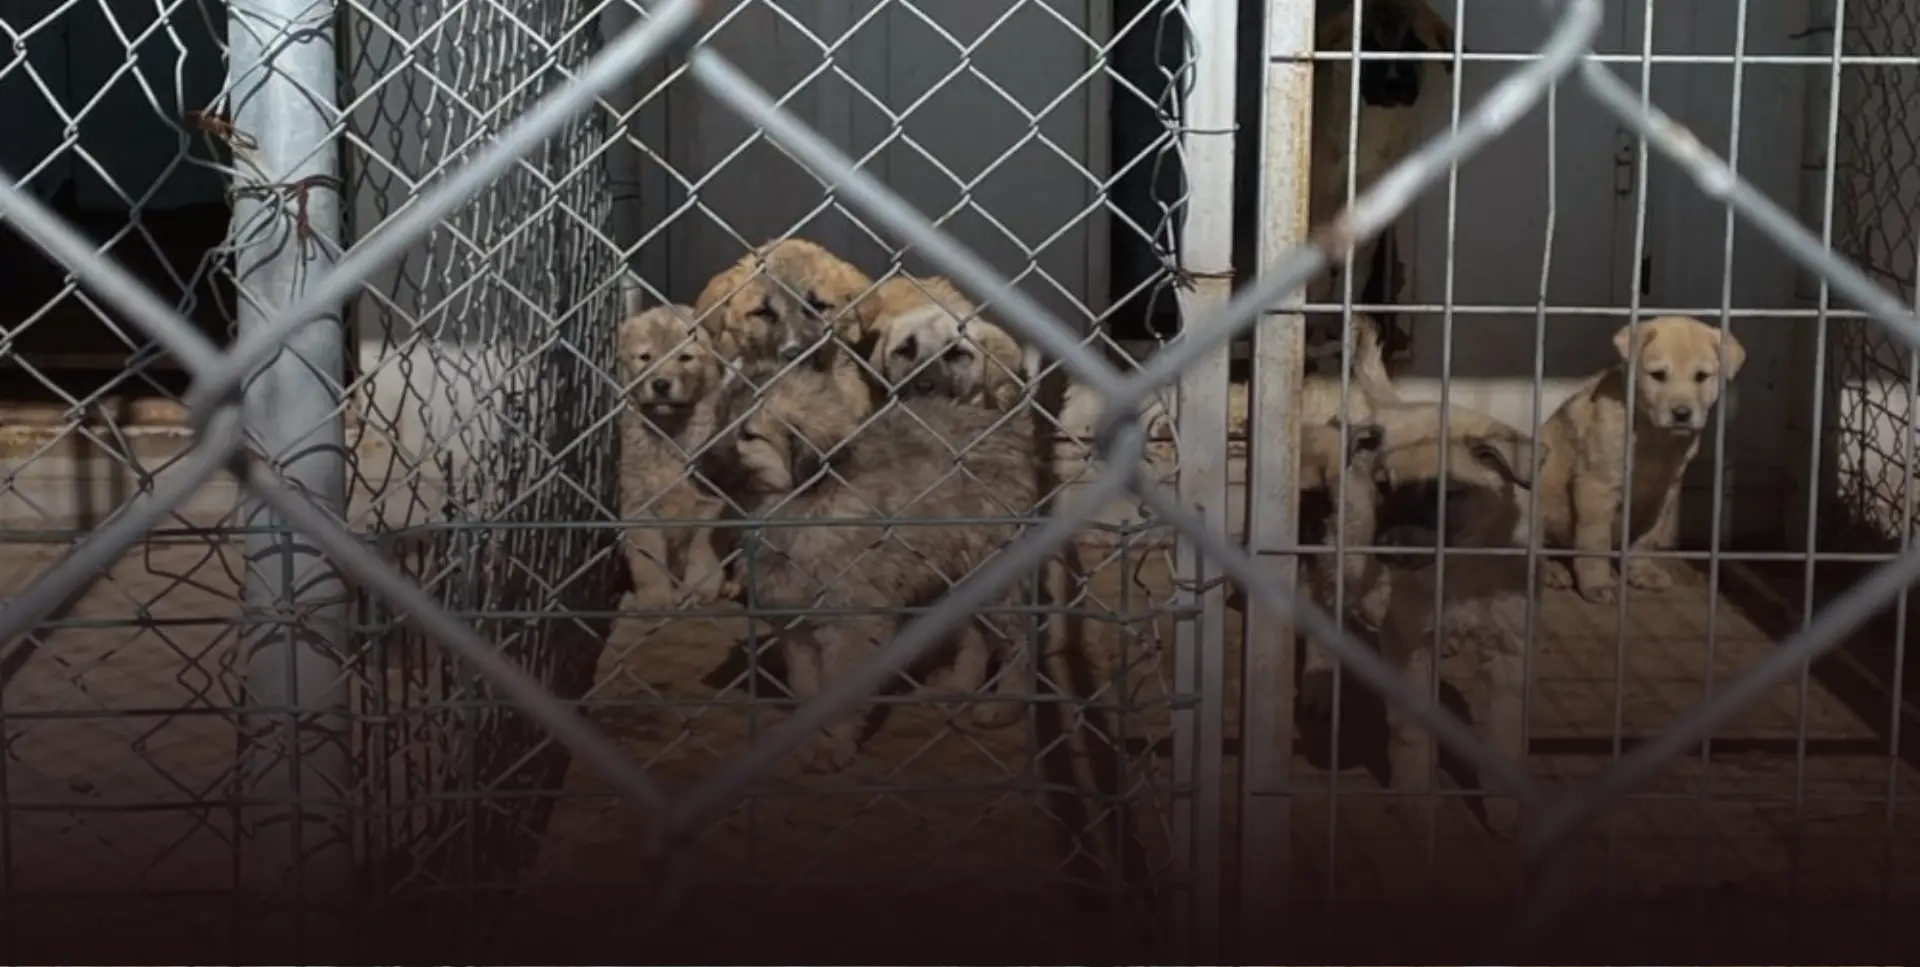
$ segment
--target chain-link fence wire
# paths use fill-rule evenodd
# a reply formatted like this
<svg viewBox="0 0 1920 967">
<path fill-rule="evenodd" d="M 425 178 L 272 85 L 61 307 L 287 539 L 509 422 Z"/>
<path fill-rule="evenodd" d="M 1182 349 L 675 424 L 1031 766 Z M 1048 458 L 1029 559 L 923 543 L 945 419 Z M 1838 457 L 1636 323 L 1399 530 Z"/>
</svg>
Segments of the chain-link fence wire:
<svg viewBox="0 0 1920 967">
<path fill-rule="evenodd" d="M 1626 124 L 1693 174 L 1702 191 L 1725 201 L 1909 346 L 1920 340 L 1920 325 L 1894 296 L 1830 251 L 1670 120 L 1639 105 L 1634 94 L 1598 64 L 1583 60 L 1599 18 L 1599 0 L 1547 4 L 1553 30 L 1539 58 L 1492 90 L 1450 134 L 1427 145 L 1210 319 L 1191 320 L 1182 336 L 1130 375 L 1116 370 L 1082 346 L 1075 334 L 789 114 L 710 47 L 686 51 L 687 72 L 699 84 L 837 187 L 840 198 L 988 301 L 1018 336 L 1042 349 L 1106 404 L 1097 433 L 1104 467 L 1085 492 L 993 558 L 847 679 L 834 683 L 713 774 L 671 795 L 543 684 L 529 676 L 382 552 L 343 528 L 338 513 L 308 499 L 272 458 L 243 446 L 235 394 L 244 378 L 432 231 L 471 196 L 500 177 L 636 66 L 685 33 L 701 11 L 695 0 L 662 3 L 528 110 L 325 274 L 320 274 L 222 351 L 9 175 L 0 186 L 0 205 L 14 226 L 153 338 L 195 378 L 186 400 L 197 441 L 185 459 L 192 478 L 173 478 L 130 502 L 0 610 L 0 640 L 15 642 L 155 527 L 222 466 L 320 555 L 419 629 L 454 652 L 649 815 L 665 893 L 647 912 L 662 917 L 697 862 L 690 833 L 739 798 L 828 721 L 871 694 L 905 664 L 1069 543 L 1104 503 L 1130 492 L 1268 609 L 1291 618 L 1388 699 L 1411 707 L 1442 742 L 1537 813 L 1524 842 L 1530 856 L 1547 862 L 1582 823 L 1708 734 L 1758 694 L 1792 675 L 1920 576 L 1920 553 L 1907 553 L 1835 601 L 1799 635 L 1591 783 L 1551 800 L 1513 765 L 1489 754 L 1456 718 L 1415 693 L 1363 646 L 1336 631 L 1325 614 L 1263 581 L 1244 553 L 1138 471 L 1147 441 L 1132 406 L 1243 331 L 1260 310 L 1297 288 L 1350 242 L 1377 232 L 1418 194 L 1536 104 L 1555 80 L 1569 75 Z M 1533 895 L 1520 938 L 1547 925 L 1570 880 L 1565 863 L 1554 863 Z M 303 209 L 292 198 L 277 208 L 293 241 Z M 482 569 L 509 556 L 486 547 L 462 562 Z"/>
<path fill-rule="evenodd" d="M 1053 929 L 1082 917 L 1066 903 L 1089 883 L 1120 889 L 1099 941 L 1116 949 L 1154 940 L 1171 860 L 1170 801 L 1186 795 L 1164 768 L 1174 706 L 1167 529 L 1126 523 L 1137 508 L 1118 508 L 1076 543 L 1075 579 L 1062 588 L 1024 587 L 1019 617 L 1037 617 L 1042 640 L 1057 630 L 1076 639 L 1074 667 L 1039 667 L 1019 692 L 1035 713 L 1020 729 L 968 731 L 957 708 L 917 697 L 881 696 L 882 718 L 845 787 L 772 774 L 703 835 L 702 879 L 727 878 L 727 919 L 752 920 L 761 891 L 899 888 L 919 898 L 948 889 L 971 907 L 987 892 L 1031 897 L 976 912 L 991 933 Z M 1073 323 L 1077 340 L 1102 356 L 1125 357 L 1109 330 L 1115 317 L 1155 318 L 1180 275 L 1173 247 L 1188 194 L 1178 178 L 1178 117 L 1195 61 L 1183 4 L 1151 0 L 1116 6 L 1111 24 L 1085 23 L 1068 7 L 1028 4 L 958 10 L 883 3 L 857 13 L 742 2 L 715 7 L 696 42 L 751 64 L 776 100 L 834 123 L 840 99 L 856 106 L 836 140 L 866 169 L 886 172 L 947 229 L 991 251 L 997 268 Z M 853 265 L 827 298 L 853 303 L 910 275 L 939 270 L 876 231 L 755 128 L 706 101 L 676 62 L 632 95 L 634 174 L 621 181 L 650 205 L 636 220 L 637 289 L 647 303 L 688 302 L 717 270 L 772 238 L 798 236 L 821 241 Z M 677 611 L 672 621 L 621 622 L 594 697 L 626 747 L 655 774 L 692 782 L 757 739 L 771 710 L 794 702 L 765 632 L 796 617 L 749 598 L 744 636 L 736 612 Z M 558 817 L 537 894 L 567 895 L 562 884 L 620 879 L 617 842 L 644 837 L 576 799 Z M 1035 418 L 1055 455 L 1039 503 L 1086 487 L 1094 401 L 1081 393 L 1045 406 L 1020 401 L 1008 419 Z M 881 547 L 830 562 L 821 583 L 859 582 L 883 550 L 909 550 L 937 529 L 919 525 Z M 1116 129 L 1111 159 L 1089 159 L 1084 122 L 1094 90 L 1109 84 Z M 1105 254 L 1091 227 L 1106 220 L 1117 262 L 1112 295 L 1084 275 L 1084 250 Z M 871 69 L 879 44 L 913 50 L 911 80 Z M 1171 421 L 1154 419 L 1149 450 L 1157 473 L 1171 468 Z M 1059 63 L 1036 75 L 1013 60 L 1038 34 Z M 645 140 L 649 112 L 664 109 L 681 136 Z M 931 503 L 864 510 L 919 519 L 942 513 Z M 1000 505 L 1015 518 L 952 525 L 1025 524 L 1039 507 Z M 600 909 L 554 901 L 591 931 Z M 650 268 L 648 247 L 671 240 L 672 263 Z M 732 284 L 786 286 L 749 258 L 756 273 Z M 886 411 L 871 415 L 849 438 L 875 433 Z M 725 308 L 703 306 L 702 325 L 719 326 Z M 717 670 L 710 656 L 744 638 Z M 948 119 L 964 109 L 971 123 L 958 129 Z M 854 362 L 878 379 L 873 358 Z M 1046 178 L 1044 198 L 1028 178 Z"/>
<path fill-rule="evenodd" d="M 619 580 L 605 535 L 583 529 L 541 532 L 524 524 L 605 519 L 614 503 L 614 459 L 608 448 L 589 444 L 616 403 L 600 363 L 613 352 L 607 320 L 616 316 L 621 255 L 605 234 L 612 206 L 602 154 L 612 126 L 603 111 L 588 111 L 566 124 L 382 271 L 352 306 L 358 371 L 344 401 L 351 474 L 346 525 L 388 548 L 407 575 L 558 697 L 577 701 L 589 688 L 607 631 Z M 366 596 L 356 676 L 361 792 L 372 801 L 366 847 L 386 923 L 434 924 L 490 906 L 451 886 L 492 883 L 532 862 L 571 758 L 510 703 L 491 701 L 485 682 L 431 646 L 377 596 Z M 363 236 L 415 199 L 417 188 L 461 166 L 488 145 L 492 133 L 557 87 L 598 47 L 597 3 L 543 2 L 511 10 L 487 4 L 370 1 L 342 4 L 342 93 L 350 234 Z"/>
<path fill-rule="evenodd" d="M 1844 10 L 1844 22 L 1835 24 L 1847 63 L 1830 82 L 1839 85 L 1834 158 L 1833 244 L 1880 282 L 1901 293 L 1915 293 L 1916 273 L 1915 199 L 1920 196 L 1920 119 L 1910 114 L 1920 89 L 1920 70 L 1908 63 L 1875 63 L 1870 58 L 1909 58 L 1920 41 L 1920 12 L 1908 3 L 1852 5 Z M 1831 480 L 1810 482 L 1822 488 L 1828 532 L 1817 536 L 1839 550 L 1884 550 L 1904 544 L 1912 519 L 1914 357 L 1900 342 L 1866 321 L 1843 317 L 1830 321 L 1827 385 L 1832 414 L 1822 434 L 1832 462 Z"/>
<path fill-rule="evenodd" d="M 0 782 L 7 803 L 0 855 L 0 891 L 9 896 L 5 925 L 30 918 L 52 931 L 93 932 L 113 919 L 94 905 L 56 899 L 108 891 L 134 892 L 121 911 L 172 937 L 192 936 L 220 922 L 225 905 L 207 898 L 232 888 L 237 826 L 209 803 L 228 798 L 241 779 L 232 752 L 241 687 L 234 661 L 242 564 L 231 543 L 236 526 L 230 489 L 195 484 L 220 463 L 213 451 L 185 452 L 177 418 L 181 360 L 203 362 L 235 320 L 222 156 L 201 111 L 220 93 L 228 24 L 221 5 L 190 2 L 140 8 L 89 2 L 11 8 L 0 19 L 11 50 L 0 62 L 0 108 L 13 132 L 0 149 L 0 165 L 26 193 L 83 233 L 80 249 L 122 264 L 196 334 L 201 353 L 171 358 L 137 328 L 87 295 L 63 268 L 11 231 L 0 242 L 8 322 L 0 331 L 8 409 L 0 489 L 0 539 L 6 546 L 0 598 L 8 600 L 54 559 L 51 547 L 80 540 L 133 494 L 157 490 L 172 509 L 150 515 L 141 548 L 94 559 L 92 592 L 44 599 L 46 619 L 0 637 L 0 677 L 7 752 Z"/>
</svg>

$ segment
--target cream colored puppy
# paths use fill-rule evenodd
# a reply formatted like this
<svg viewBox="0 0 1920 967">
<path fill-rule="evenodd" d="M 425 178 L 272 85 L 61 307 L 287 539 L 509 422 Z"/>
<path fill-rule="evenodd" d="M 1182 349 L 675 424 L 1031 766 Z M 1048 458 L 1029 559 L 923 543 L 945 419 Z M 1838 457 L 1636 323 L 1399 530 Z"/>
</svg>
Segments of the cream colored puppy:
<svg viewBox="0 0 1920 967">
<path fill-rule="evenodd" d="M 723 364 L 706 329 L 693 323 L 690 307 L 676 305 L 652 308 L 621 321 L 616 334 L 617 372 L 626 395 L 619 418 L 619 502 L 622 519 L 700 521 L 713 519 L 722 507 L 690 480 L 688 456 L 711 432 L 710 419 L 700 405 L 723 380 Z M 680 528 L 636 527 L 622 534 L 636 599 L 642 607 L 660 607 L 674 602 L 676 577 L 704 603 L 719 597 L 725 576 L 714 549 L 711 527 Z"/>
<path fill-rule="evenodd" d="M 852 394 L 830 375 L 800 368 L 771 381 L 764 393 L 755 393 L 743 379 L 716 395 L 716 422 L 724 428 L 702 459 L 754 521 L 821 521 L 822 526 L 757 528 L 750 532 L 760 551 L 752 564 L 737 567 L 742 590 L 762 607 L 854 612 L 794 619 L 778 632 L 794 696 L 805 702 L 859 668 L 909 620 L 882 610 L 930 606 L 951 593 L 954 584 L 1015 540 L 1039 499 L 1032 427 L 1025 413 L 1009 417 L 946 398 L 917 399 L 883 410 L 867 426 L 864 387 Z M 1018 615 L 978 614 L 953 631 L 950 670 L 929 686 L 971 693 L 983 687 L 989 652 L 999 652 L 1004 667 L 992 701 L 975 705 L 967 717 L 978 728 L 1005 728 L 1025 714 L 1019 697 L 1031 675 L 1032 655 Z M 810 771 L 838 771 L 856 758 L 865 710 L 839 715 L 799 756 Z M 1002 589 L 999 607 L 1019 607 L 1022 590 L 1017 582 Z M 956 458 L 953 447 L 972 444 Z"/>
<path fill-rule="evenodd" d="M 769 241 L 710 279 L 694 303 L 697 320 L 717 333 L 721 349 L 749 359 L 777 359 L 786 363 L 806 356 L 816 368 L 827 369 L 843 355 L 827 345 L 830 333 L 848 348 L 863 341 L 872 316 L 866 298 L 873 283 L 863 271 L 809 239 L 789 237 Z"/>
<path fill-rule="evenodd" d="M 1631 325 L 1618 330 L 1613 341 L 1624 363 L 1589 378 L 1543 425 L 1541 440 L 1550 447 L 1539 490 L 1544 544 L 1598 554 L 1613 549 L 1618 538 L 1623 495 L 1623 449 L 1629 417 L 1633 420 L 1632 506 L 1628 508 L 1629 550 L 1672 549 L 1678 532 L 1677 513 L 1684 473 L 1698 451 L 1710 411 L 1744 362 L 1745 351 L 1731 335 L 1689 317 L 1661 317 L 1641 324 L 1636 337 Z M 1576 587 L 1585 600 L 1600 603 L 1616 600 L 1616 579 L 1606 556 L 1575 557 L 1571 570 L 1561 560 L 1546 560 L 1541 579 L 1550 588 Z M 1673 578 L 1657 560 L 1629 559 L 1623 576 L 1632 587 L 1654 591 L 1670 588 Z M 1629 393 L 1625 360 L 1635 361 L 1634 383 Z"/>
<path fill-rule="evenodd" d="M 874 325 L 870 363 L 890 394 L 901 396 L 944 396 L 1005 411 L 1026 394 L 1027 382 L 1021 346 L 1005 330 L 979 316 L 977 307 L 942 277 L 897 277 L 884 282 L 876 291 L 879 307 Z"/>
</svg>

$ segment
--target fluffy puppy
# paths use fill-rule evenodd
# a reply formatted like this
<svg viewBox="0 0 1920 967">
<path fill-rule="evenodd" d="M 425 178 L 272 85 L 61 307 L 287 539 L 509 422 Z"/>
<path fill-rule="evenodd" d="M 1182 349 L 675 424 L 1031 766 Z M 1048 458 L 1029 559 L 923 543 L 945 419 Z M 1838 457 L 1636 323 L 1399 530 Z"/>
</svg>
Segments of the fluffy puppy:
<svg viewBox="0 0 1920 967">
<path fill-rule="evenodd" d="M 1373 545 L 1378 527 L 1372 460 L 1383 440 L 1383 430 L 1376 424 L 1349 425 L 1345 450 L 1341 448 L 1339 423 L 1302 426 L 1299 475 L 1298 542 L 1304 546 L 1322 545 L 1332 549 L 1337 532 L 1350 548 Z M 1331 611 L 1338 581 L 1343 584 L 1345 607 L 1369 629 L 1377 628 L 1386 604 L 1385 574 L 1378 562 L 1365 552 L 1347 552 L 1337 562 L 1330 551 L 1315 556 L 1303 570 L 1313 598 Z M 1317 669 L 1310 652 L 1309 671 Z M 1324 659 L 1324 667 L 1331 669 L 1331 657 Z"/>
<path fill-rule="evenodd" d="M 797 619 L 778 633 L 794 695 L 804 702 L 863 662 L 906 620 L 892 615 L 842 613 L 929 606 L 1019 534 L 1018 522 L 939 526 L 938 518 L 1022 518 L 1037 504 L 1037 471 L 1031 423 L 945 398 L 921 398 L 890 405 L 863 428 L 862 396 L 828 374 L 796 369 L 775 380 L 758 398 L 741 385 L 730 386 L 716 397 L 720 432 L 705 457 L 751 518 L 766 521 L 835 521 L 821 526 L 782 526 L 757 529 L 758 558 L 735 569 L 758 603 L 768 607 L 836 611 L 831 617 Z M 1016 615 L 983 615 L 955 632 L 955 655 L 942 687 L 971 693 L 982 687 L 989 649 L 981 636 L 982 623 L 994 630 L 1005 667 L 996 692 L 1006 700 L 975 705 L 968 714 L 978 727 L 998 727 L 1017 721 L 1022 709 L 1016 697 L 1030 676 Z M 837 771 L 855 760 L 864 714 L 855 710 L 832 723 L 802 752 L 802 767 L 811 771 Z M 1004 591 L 1001 606 L 1018 604 L 1019 587 Z M 954 449 L 978 441 L 957 457 Z"/>
<path fill-rule="evenodd" d="M 1360 61 L 1358 129 L 1351 158 L 1348 152 L 1353 61 L 1317 61 L 1314 68 L 1309 217 L 1314 226 L 1324 225 L 1346 206 L 1348 171 L 1352 168 L 1357 198 L 1407 155 L 1418 138 L 1421 109 L 1446 98 L 1442 77 L 1451 74 L 1451 62 L 1372 60 Z M 1450 53 L 1455 50 L 1455 32 L 1422 0 L 1367 0 L 1359 34 L 1362 52 Z M 1353 0 L 1320 0 L 1317 7 L 1316 50 L 1337 53 L 1351 50 L 1354 30 Z M 1353 265 L 1358 273 L 1377 275 L 1388 232 L 1355 246 Z M 1309 284 L 1308 302 L 1336 302 L 1342 294 L 1341 266 Z M 1356 278 L 1354 293 L 1368 292 L 1375 279 Z M 1396 294 L 1381 287 L 1379 293 L 1390 299 Z"/>
<path fill-rule="evenodd" d="M 902 276 L 883 282 L 875 294 L 878 304 L 872 329 L 870 362 L 889 394 L 901 397 L 939 395 L 1005 411 L 1020 399 L 1027 390 L 1021 346 L 1005 330 L 979 316 L 977 307 L 942 277 L 915 278 Z"/>
<path fill-rule="evenodd" d="M 1688 317 L 1662 317 L 1641 324 L 1636 337 L 1631 325 L 1618 330 L 1613 341 L 1623 363 L 1592 376 L 1551 415 L 1542 428 L 1542 438 L 1549 446 L 1550 460 L 1543 468 L 1540 496 L 1544 544 L 1589 552 L 1612 551 L 1618 539 L 1623 496 L 1623 457 L 1628 419 L 1633 421 L 1632 507 L 1627 508 L 1630 550 L 1671 549 L 1678 532 L 1678 507 L 1685 471 L 1697 453 L 1711 409 L 1744 363 L 1745 351 L 1731 334 Z M 1575 587 L 1585 600 L 1604 603 L 1616 600 L 1616 580 L 1606 556 L 1574 557 L 1571 570 L 1560 560 L 1544 561 L 1543 582 L 1553 588 Z M 1623 576 L 1632 587 L 1654 591 L 1670 588 L 1673 579 L 1657 560 L 1628 559 Z M 1633 386 L 1629 390 L 1625 361 L 1636 360 Z"/>
<path fill-rule="evenodd" d="M 1434 404 L 1404 404 L 1375 411 L 1382 441 L 1373 458 L 1377 489 L 1377 544 L 1406 549 L 1406 553 L 1382 553 L 1390 590 L 1379 637 L 1383 652 L 1424 694 L 1435 670 L 1434 637 L 1437 631 L 1445 656 L 1464 650 L 1478 660 L 1488 702 L 1478 722 L 1482 738 L 1496 753 L 1524 763 L 1526 558 L 1512 555 L 1451 558 L 1442 573 L 1433 552 L 1436 548 L 1524 547 L 1526 501 L 1539 444 L 1528 435 L 1478 411 L 1453 405 L 1446 436 L 1440 435 L 1441 408 Z M 1433 782 L 1434 756 L 1430 736 L 1405 708 L 1388 703 L 1390 787 L 1397 791 L 1422 792 Z M 1518 803 L 1504 796 L 1487 799 L 1489 825 L 1506 831 L 1518 824 Z M 1436 583 L 1443 590 L 1436 613 Z"/>
<path fill-rule="evenodd" d="M 1344 390 L 1346 409 L 1342 412 L 1343 387 L 1338 371 L 1310 373 L 1303 378 L 1301 401 L 1303 422 L 1300 479 L 1300 542 L 1307 545 L 1309 528 L 1324 531 L 1334 523 L 1335 494 L 1346 508 L 1345 541 L 1350 547 L 1374 544 L 1374 499 L 1368 455 L 1378 447 L 1378 429 L 1369 422 L 1379 408 L 1399 405 L 1400 399 L 1386 371 L 1377 328 L 1366 315 L 1355 314 L 1347 363 L 1352 372 Z M 1368 554 L 1349 552 L 1337 571 L 1345 573 L 1344 600 L 1350 628 L 1362 636 L 1378 633 L 1388 594 L 1386 574 Z M 1331 713 L 1336 661 L 1331 653 L 1308 642 L 1300 682 L 1300 705 L 1312 715 Z M 1310 588 L 1323 606 L 1334 609 L 1333 561 L 1323 554 L 1307 570 Z M 1339 425 L 1347 423 L 1350 450 L 1342 461 L 1337 445 Z"/>
<path fill-rule="evenodd" d="M 691 310 L 682 304 L 652 308 L 620 321 L 616 332 L 617 374 L 622 384 L 624 405 L 617 421 L 620 443 L 619 506 L 623 520 L 710 520 L 720 507 L 690 480 L 688 456 L 711 430 L 700 405 L 722 381 L 723 365 L 708 331 L 692 322 Z M 711 528 L 669 530 L 652 527 L 628 529 L 622 537 L 637 599 L 644 608 L 671 603 L 676 573 L 702 602 L 711 602 L 721 591 L 724 575 L 714 549 Z"/>
<path fill-rule="evenodd" d="M 819 369 L 833 365 L 841 354 L 823 346 L 831 333 L 846 346 L 858 345 L 865 337 L 871 311 L 861 301 L 873 284 L 864 272 L 809 239 L 790 237 L 767 242 L 709 281 L 693 305 L 698 320 L 720 333 L 719 346 L 730 355 L 791 362 L 811 352 L 810 361 Z"/>
</svg>

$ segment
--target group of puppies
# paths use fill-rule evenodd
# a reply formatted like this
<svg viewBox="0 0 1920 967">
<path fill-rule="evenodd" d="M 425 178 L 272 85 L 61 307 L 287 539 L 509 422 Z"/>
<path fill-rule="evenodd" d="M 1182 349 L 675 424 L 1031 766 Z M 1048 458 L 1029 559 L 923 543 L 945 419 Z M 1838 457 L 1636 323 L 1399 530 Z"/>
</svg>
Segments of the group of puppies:
<svg viewBox="0 0 1920 967">
<path fill-rule="evenodd" d="M 1014 539 L 1018 520 L 1035 512 L 1044 458 L 1029 406 L 1040 362 L 944 279 L 900 275 L 880 281 L 806 238 L 771 240 L 712 278 L 692 305 L 658 306 L 619 324 L 617 369 L 630 404 L 621 414 L 621 518 L 650 523 L 705 521 L 698 529 L 637 525 L 622 536 L 639 606 L 750 598 L 773 622 L 792 694 L 804 702 L 856 669 L 906 621 Z M 1532 435 L 1471 408 L 1403 401 L 1388 374 L 1382 321 L 1356 314 L 1349 329 L 1310 319 L 1299 474 L 1301 545 L 1384 549 L 1312 556 L 1302 570 L 1307 589 L 1424 690 L 1435 668 L 1434 644 L 1477 660 L 1487 697 L 1477 728 L 1497 755 L 1524 758 L 1526 557 L 1481 555 L 1441 571 L 1433 549 L 1543 546 L 1585 553 L 1542 562 L 1541 583 L 1597 602 L 1614 601 L 1619 581 L 1653 592 L 1673 582 L 1656 560 L 1632 559 L 1618 578 L 1609 560 L 1624 518 L 1632 551 L 1673 547 L 1681 484 L 1722 388 L 1745 360 L 1734 338 L 1695 320 L 1670 316 L 1623 328 L 1614 339 L 1621 361 L 1593 375 Z M 1348 176 L 1362 193 L 1405 154 L 1418 131 L 1414 111 L 1447 63 L 1371 59 L 1360 64 L 1358 129 L 1347 151 L 1351 65 L 1333 60 L 1315 67 L 1311 220 L 1321 225 L 1345 205 Z M 1018 722 L 1033 660 L 1011 615 L 979 614 L 911 673 L 924 691 L 978 693 L 998 663 L 997 700 L 969 705 L 956 721 L 987 729 Z M 1453 31 L 1421 0 L 1370 0 L 1356 25 L 1349 0 L 1319 0 L 1317 47 L 1374 51 L 1453 52 Z M 1429 736 L 1405 708 L 1388 703 L 1390 786 L 1401 791 L 1428 789 L 1435 769 Z M 803 769 L 835 772 L 854 761 L 865 717 L 853 712 L 828 725 L 800 755 Z M 1307 649 L 1302 704 L 1324 711 L 1331 698 L 1332 657 L 1318 647 Z M 1357 249 L 1353 264 L 1371 275 L 1355 292 L 1382 290 L 1393 260 L 1390 236 Z M 1498 829 L 1518 824 L 1517 803 L 1490 797 L 1487 818 Z M 1334 301 L 1338 272 L 1314 281 L 1309 301 Z M 1074 411 L 1097 400 L 1069 389 L 1060 419 L 1075 426 Z M 1632 505 L 1623 507 L 1627 427 L 1632 426 Z"/>
<path fill-rule="evenodd" d="M 1345 393 L 1339 374 L 1311 374 L 1305 381 L 1300 477 L 1302 545 L 1333 545 L 1336 531 L 1346 546 L 1383 549 L 1314 558 L 1305 569 L 1308 590 L 1325 608 L 1336 608 L 1424 693 L 1432 678 L 1436 635 L 1444 655 L 1463 654 L 1478 662 L 1487 702 L 1474 718 L 1489 749 L 1513 761 L 1523 761 L 1527 590 L 1526 556 L 1474 555 L 1440 571 L 1435 548 L 1526 548 L 1536 536 L 1543 547 L 1577 551 L 1570 568 L 1562 558 L 1542 558 L 1541 584 L 1574 590 L 1591 603 L 1616 601 L 1618 581 L 1610 560 L 1625 520 L 1630 551 L 1671 550 L 1676 537 L 1683 475 L 1699 448 L 1712 408 L 1744 362 L 1744 350 L 1730 334 L 1691 318 L 1664 317 L 1621 328 L 1613 341 L 1620 360 L 1588 378 L 1545 422 L 1536 437 L 1465 406 L 1402 401 L 1382 362 L 1374 322 L 1354 316 Z M 1405 707 L 1387 704 L 1390 788 L 1423 791 L 1434 778 L 1430 737 Z M 1322 712 L 1331 696 L 1332 658 L 1313 647 L 1307 655 L 1301 702 Z M 1629 559 L 1622 576 L 1631 587 L 1656 592 L 1672 586 L 1672 576 L 1655 560 Z M 1486 802 L 1490 826 L 1508 830 L 1518 823 L 1517 802 L 1492 797 Z M 1632 426 L 1630 504 L 1625 454 Z"/>
<path fill-rule="evenodd" d="M 709 281 L 694 305 L 657 306 L 621 321 L 616 335 L 618 372 L 628 403 L 621 415 L 621 518 L 646 523 L 702 521 L 699 529 L 635 526 L 623 535 L 635 594 L 643 607 L 747 598 L 772 622 L 792 695 L 805 702 L 859 666 L 911 616 L 901 610 L 929 606 L 1017 535 L 1018 524 L 987 522 L 1030 517 L 1039 501 L 1039 444 L 1025 400 L 1037 360 L 944 279 L 897 276 L 876 285 L 862 270 L 810 240 L 789 237 L 764 244 Z M 1030 665 L 1015 616 L 986 612 L 978 615 L 911 673 L 926 691 L 969 694 L 982 690 L 992 661 L 1000 665 L 999 700 L 972 704 L 956 716 L 964 726 L 995 729 L 1019 721 L 1023 706 L 1009 697 L 1027 689 Z M 799 756 L 804 769 L 835 772 L 854 761 L 865 716 L 853 712 L 827 726 Z M 753 521 L 751 531 L 720 526 L 729 519 Z M 1016 604 L 1017 587 L 1008 589 L 1003 606 Z M 824 526 L 782 526 L 831 520 Z"/>
</svg>

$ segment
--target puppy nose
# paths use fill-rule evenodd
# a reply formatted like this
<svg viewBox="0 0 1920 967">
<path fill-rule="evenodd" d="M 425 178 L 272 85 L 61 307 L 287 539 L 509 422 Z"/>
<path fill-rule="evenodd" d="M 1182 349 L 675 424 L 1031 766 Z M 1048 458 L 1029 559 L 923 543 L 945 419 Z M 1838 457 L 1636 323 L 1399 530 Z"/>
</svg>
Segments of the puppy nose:
<svg viewBox="0 0 1920 967">
<path fill-rule="evenodd" d="M 671 381 L 666 378 L 657 378 L 652 381 L 651 385 L 653 390 L 656 395 L 665 395 L 669 393 L 672 387 Z"/>
<path fill-rule="evenodd" d="M 1671 411 L 1672 418 L 1677 422 L 1683 422 L 1690 421 L 1693 414 L 1693 409 L 1688 406 L 1674 406 Z"/>
<path fill-rule="evenodd" d="M 778 351 L 779 359 L 783 362 L 791 362 L 796 359 L 801 355 L 802 349 L 798 344 L 788 344 L 780 347 Z"/>
</svg>

